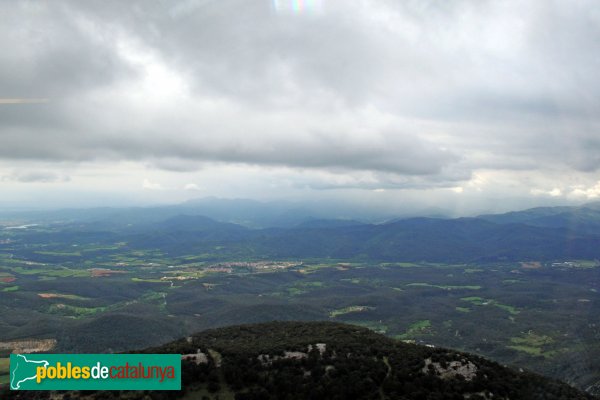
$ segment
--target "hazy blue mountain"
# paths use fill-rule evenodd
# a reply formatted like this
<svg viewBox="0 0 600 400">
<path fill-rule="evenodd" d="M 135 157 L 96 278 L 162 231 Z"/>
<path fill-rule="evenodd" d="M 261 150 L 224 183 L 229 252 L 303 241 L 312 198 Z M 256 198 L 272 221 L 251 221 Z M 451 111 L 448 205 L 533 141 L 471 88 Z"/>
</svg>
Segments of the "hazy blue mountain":
<svg viewBox="0 0 600 400">
<path fill-rule="evenodd" d="M 204 199 L 175 206 L 151 208 L 117 209 L 92 209 L 87 216 L 81 209 L 75 212 L 81 220 L 59 222 L 60 231 L 51 233 L 40 231 L 28 237 L 33 243 L 62 242 L 67 243 L 75 239 L 88 243 L 107 243 L 124 242 L 135 248 L 151 249 L 155 248 L 173 254 L 209 254 L 213 257 L 306 258 L 324 258 L 453 262 L 521 260 L 592 259 L 600 258 L 600 206 L 593 204 L 577 207 L 561 207 L 539 208 L 518 212 L 469 218 L 446 219 L 421 217 L 395 220 L 384 224 L 370 224 L 347 219 L 326 219 L 308 216 L 309 210 L 285 209 L 284 205 L 269 207 L 267 203 L 239 200 Z M 263 223 L 267 228 L 247 227 L 256 223 Z M 243 218 L 246 224 L 230 222 Z M 56 215 L 68 215 L 65 210 Z"/>
<path fill-rule="evenodd" d="M 338 219 L 310 219 L 295 226 L 294 228 L 298 229 L 325 228 L 336 228 L 352 226 L 364 225 L 366 223 L 354 220 Z"/>
<path fill-rule="evenodd" d="M 245 231 L 248 229 L 238 224 L 220 222 L 204 216 L 194 215 L 178 215 L 152 225 L 154 228 L 160 231 L 172 232 L 176 231 L 195 232 L 206 232 L 218 230 L 223 230 L 233 232 Z"/>
<path fill-rule="evenodd" d="M 177 216 L 158 223 L 146 225 L 130 235 L 126 233 L 120 234 L 119 239 L 137 247 L 149 249 L 157 248 L 172 254 L 200 252 L 210 252 L 218 246 L 223 255 L 268 258 L 324 258 L 450 262 L 541 260 L 576 258 L 594 259 L 600 257 L 600 235 L 586 232 L 575 232 L 563 227 L 553 228 L 510 223 L 502 224 L 475 218 L 441 219 L 429 218 L 413 218 L 386 224 L 363 224 L 347 221 L 311 221 L 292 228 L 249 229 L 234 224 L 219 222 L 201 216 Z"/>
<path fill-rule="evenodd" d="M 600 233 L 600 202 L 595 202 L 576 207 L 541 207 L 520 211 L 501 214 L 483 215 L 478 218 L 497 223 L 502 224 L 518 223 L 541 227 L 560 228 L 564 228 L 573 232 Z"/>
<path fill-rule="evenodd" d="M 351 207 L 345 207 L 334 204 L 313 202 L 307 203 L 299 203 L 284 201 L 263 202 L 246 199 L 222 199 L 211 197 L 184 202 L 180 204 L 150 207 L 111 208 L 72 209 L 18 212 L 2 212 L 0 216 L 5 219 L 27 222 L 32 221 L 47 223 L 71 223 L 76 222 L 93 223 L 97 229 L 104 228 L 114 229 L 148 224 L 157 222 L 180 215 L 194 215 L 205 216 L 218 221 L 233 223 L 252 228 L 285 227 L 291 227 L 313 219 L 351 219 L 347 216 L 372 220 L 374 215 L 379 219 L 386 219 L 378 213 L 366 213 Z"/>
<path fill-rule="evenodd" d="M 463 218 L 451 220 L 424 218 L 415 218 L 382 225 L 363 225 L 335 228 L 312 228 L 285 230 L 253 239 L 255 246 L 266 253 L 281 257 L 311 257 L 360 258 L 382 260 L 443 261 L 463 261 L 545 259 L 578 257 L 593 258 L 600 256 L 600 237 L 596 235 L 574 235 L 568 230 L 561 228 L 552 229 L 518 224 L 498 224 L 475 218 Z"/>
</svg>

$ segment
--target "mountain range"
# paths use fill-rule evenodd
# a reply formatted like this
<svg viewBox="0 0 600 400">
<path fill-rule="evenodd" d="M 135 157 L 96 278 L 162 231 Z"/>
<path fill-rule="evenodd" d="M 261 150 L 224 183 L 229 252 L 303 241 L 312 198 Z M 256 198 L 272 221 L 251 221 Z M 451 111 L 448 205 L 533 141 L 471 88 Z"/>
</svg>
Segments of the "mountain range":
<svg viewBox="0 0 600 400">
<path fill-rule="evenodd" d="M 74 237 L 92 242 L 125 242 L 134 249 L 157 249 L 175 256 L 197 253 L 209 254 L 214 259 L 237 257 L 244 258 L 292 258 L 297 259 L 320 258 L 388 261 L 392 260 L 442 262 L 485 262 L 537 260 L 600 259 L 600 203 L 592 203 L 583 206 L 538 208 L 512 213 L 453 219 L 420 217 L 396 219 L 383 223 L 369 223 L 348 219 L 325 219 L 307 216 L 292 226 L 270 226 L 262 228 L 253 228 L 230 221 L 242 216 L 242 210 L 227 215 L 213 208 L 193 207 L 189 204 L 157 209 L 94 209 L 85 214 L 81 211 L 64 211 L 46 215 L 44 223 L 61 229 L 60 233 L 37 234 L 39 242 L 69 241 Z M 248 203 L 240 201 L 228 204 L 234 208 Z M 255 214 L 255 220 L 270 225 L 263 217 Z M 258 206 L 250 209 L 256 212 Z"/>
</svg>

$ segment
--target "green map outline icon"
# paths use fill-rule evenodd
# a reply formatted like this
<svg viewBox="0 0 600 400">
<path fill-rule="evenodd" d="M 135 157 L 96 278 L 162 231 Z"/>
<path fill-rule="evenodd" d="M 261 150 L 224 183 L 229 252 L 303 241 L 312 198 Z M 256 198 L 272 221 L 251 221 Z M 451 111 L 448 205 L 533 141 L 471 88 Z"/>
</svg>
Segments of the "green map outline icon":
<svg viewBox="0 0 600 400">
<path fill-rule="evenodd" d="M 11 355 L 11 367 L 10 386 L 12 390 L 19 390 L 21 384 L 29 380 L 36 379 L 37 375 L 37 368 L 41 363 L 45 367 L 49 366 L 49 362 L 45 360 L 30 360 L 23 355 L 19 354 L 15 355 Z M 35 369 L 32 376 L 27 376 L 23 379 L 18 380 L 15 385 L 17 377 L 17 372 L 20 366 L 24 365 L 28 365 L 32 366 L 35 365 Z M 16 365 L 13 370 L 13 360 L 16 360 Z M 24 367 L 19 369 L 23 371 Z"/>
</svg>

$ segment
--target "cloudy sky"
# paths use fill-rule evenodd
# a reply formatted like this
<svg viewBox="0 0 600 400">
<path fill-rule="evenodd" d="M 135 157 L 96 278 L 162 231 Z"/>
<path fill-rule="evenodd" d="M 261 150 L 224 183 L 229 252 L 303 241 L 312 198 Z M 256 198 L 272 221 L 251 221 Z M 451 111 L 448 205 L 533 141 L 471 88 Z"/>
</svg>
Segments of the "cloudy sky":
<svg viewBox="0 0 600 400">
<path fill-rule="evenodd" d="M 600 8 L 595 0 L 463 1 L 405 0 L 246 0 L 18 1 L 0 2 L 0 206 L 73 206 L 169 203 L 207 196 L 267 199 L 313 199 L 353 201 L 391 209 L 441 207 L 463 213 L 600 200 Z"/>
</svg>

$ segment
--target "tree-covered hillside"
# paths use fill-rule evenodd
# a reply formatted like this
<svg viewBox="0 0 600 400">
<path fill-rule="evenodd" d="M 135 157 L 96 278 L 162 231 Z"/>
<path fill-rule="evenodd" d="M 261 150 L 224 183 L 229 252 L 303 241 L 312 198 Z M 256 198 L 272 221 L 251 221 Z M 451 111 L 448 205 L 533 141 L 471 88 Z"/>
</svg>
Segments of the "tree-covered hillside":
<svg viewBox="0 0 600 400">
<path fill-rule="evenodd" d="M 183 390 L 179 392 L 96 392 L 70 393 L 71 398 L 107 399 L 112 398 L 137 399 L 270 399 L 510 399 L 590 399 L 594 398 L 563 383 L 521 370 L 516 371 L 473 355 L 445 349 L 409 344 L 380 335 L 362 327 L 328 322 L 274 322 L 252 325 L 241 325 L 205 331 L 159 347 L 147 349 L 146 353 L 178 353 L 183 355 L 182 368 Z M 4 395 L 12 399 L 45 398 L 44 393 L 9 392 Z"/>
</svg>

